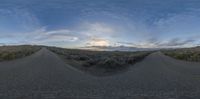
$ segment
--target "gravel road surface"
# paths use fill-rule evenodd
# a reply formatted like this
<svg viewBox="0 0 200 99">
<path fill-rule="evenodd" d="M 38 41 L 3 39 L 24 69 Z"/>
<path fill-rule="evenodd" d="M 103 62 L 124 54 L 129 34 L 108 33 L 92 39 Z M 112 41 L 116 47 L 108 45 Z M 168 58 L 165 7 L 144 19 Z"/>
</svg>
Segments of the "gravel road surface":
<svg viewBox="0 0 200 99">
<path fill-rule="evenodd" d="M 154 53 L 145 58 L 144 60 L 132 66 L 129 71 L 119 74 L 113 76 L 101 77 L 97 77 L 86 74 L 75 69 L 68 65 L 64 62 L 55 54 L 44 48 L 36 53 L 30 56 L 12 61 L 0 63 L 0 99 L 200 99 L 200 63 L 195 63 L 176 60 L 166 56 L 159 52 Z"/>
</svg>

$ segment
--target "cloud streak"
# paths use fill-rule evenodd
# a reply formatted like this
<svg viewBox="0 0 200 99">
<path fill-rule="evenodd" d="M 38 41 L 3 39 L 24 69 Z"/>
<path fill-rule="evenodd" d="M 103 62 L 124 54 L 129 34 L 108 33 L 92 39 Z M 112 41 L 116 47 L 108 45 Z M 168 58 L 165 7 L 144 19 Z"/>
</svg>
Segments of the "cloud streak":
<svg viewBox="0 0 200 99">
<path fill-rule="evenodd" d="M 1 41 L 4 43 L 6 43 L 8 41 L 10 41 L 11 44 L 15 43 L 20 44 L 49 44 L 53 42 L 59 42 L 57 43 L 66 42 L 64 43 L 74 42 L 78 40 L 79 40 L 79 38 L 75 36 L 68 30 L 60 30 L 48 31 L 44 28 L 40 28 L 42 29 L 39 29 L 33 32 L 25 33 L 21 33 L 9 34 L 0 36 L 0 39 L 5 39 L 3 40 L 6 41 L 6 42 Z"/>
</svg>

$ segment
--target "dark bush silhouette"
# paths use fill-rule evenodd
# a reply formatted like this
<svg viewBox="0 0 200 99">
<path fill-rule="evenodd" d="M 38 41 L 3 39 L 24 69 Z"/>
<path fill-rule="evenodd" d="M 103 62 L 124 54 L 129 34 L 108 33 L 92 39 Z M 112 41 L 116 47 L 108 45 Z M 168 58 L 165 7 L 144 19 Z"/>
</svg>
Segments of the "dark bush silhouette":
<svg viewBox="0 0 200 99">
<path fill-rule="evenodd" d="M 114 69 L 127 67 L 129 65 L 134 64 L 139 61 L 141 60 L 151 53 L 152 52 L 121 52 L 117 51 L 115 52 L 97 51 L 78 50 L 72 49 L 66 49 L 51 47 L 49 47 L 50 50 L 54 52 L 63 57 L 65 58 L 63 59 L 77 61 L 83 64 L 81 65 L 84 67 L 90 68 L 88 67 L 95 67 L 109 69 Z"/>
<path fill-rule="evenodd" d="M 111 69 L 115 69 L 120 68 L 125 64 L 121 63 L 115 59 L 109 58 L 107 58 L 103 60 L 98 63 L 97 64 L 98 68 L 99 67 Z"/>
</svg>

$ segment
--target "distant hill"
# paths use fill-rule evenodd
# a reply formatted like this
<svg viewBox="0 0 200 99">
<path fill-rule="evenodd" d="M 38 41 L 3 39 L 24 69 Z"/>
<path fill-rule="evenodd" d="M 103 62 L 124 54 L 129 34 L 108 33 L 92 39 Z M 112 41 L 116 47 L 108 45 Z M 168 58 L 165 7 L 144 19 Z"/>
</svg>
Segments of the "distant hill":
<svg viewBox="0 0 200 99">
<path fill-rule="evenodd" d="M 104 51 L 146 51 L 159 50 L 158 48 L 139 48 L 135 47 L 121 46 L 88 46 L 86 47 L 82 47 L 81 49 L 91 50 Z"/>
</svg>

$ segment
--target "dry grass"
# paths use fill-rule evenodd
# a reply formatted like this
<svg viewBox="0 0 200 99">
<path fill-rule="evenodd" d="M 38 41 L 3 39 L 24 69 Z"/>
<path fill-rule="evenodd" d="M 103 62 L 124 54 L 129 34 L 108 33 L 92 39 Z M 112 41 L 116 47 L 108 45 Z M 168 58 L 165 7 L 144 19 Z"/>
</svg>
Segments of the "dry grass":
<svg viewBox="0 0 200 99">
<path fill-rule="evenodd" d="M 20 46 L 0 46 L 0 61 L 6 61 L 15 59 L 20 58 L 31 55 L 32 54 L 40 49 L 40 47 L 38 46 L 22 45 Z"/>
<path fill-rule="evenodd" d="M 196 47 L 194 48 L 186 48 L 180 49 L 168 50 L 162 51 L 164 54 L 177 59 L 182 60 L 196 62 L 200 62 L 200 47 Z"/>
</svg>

